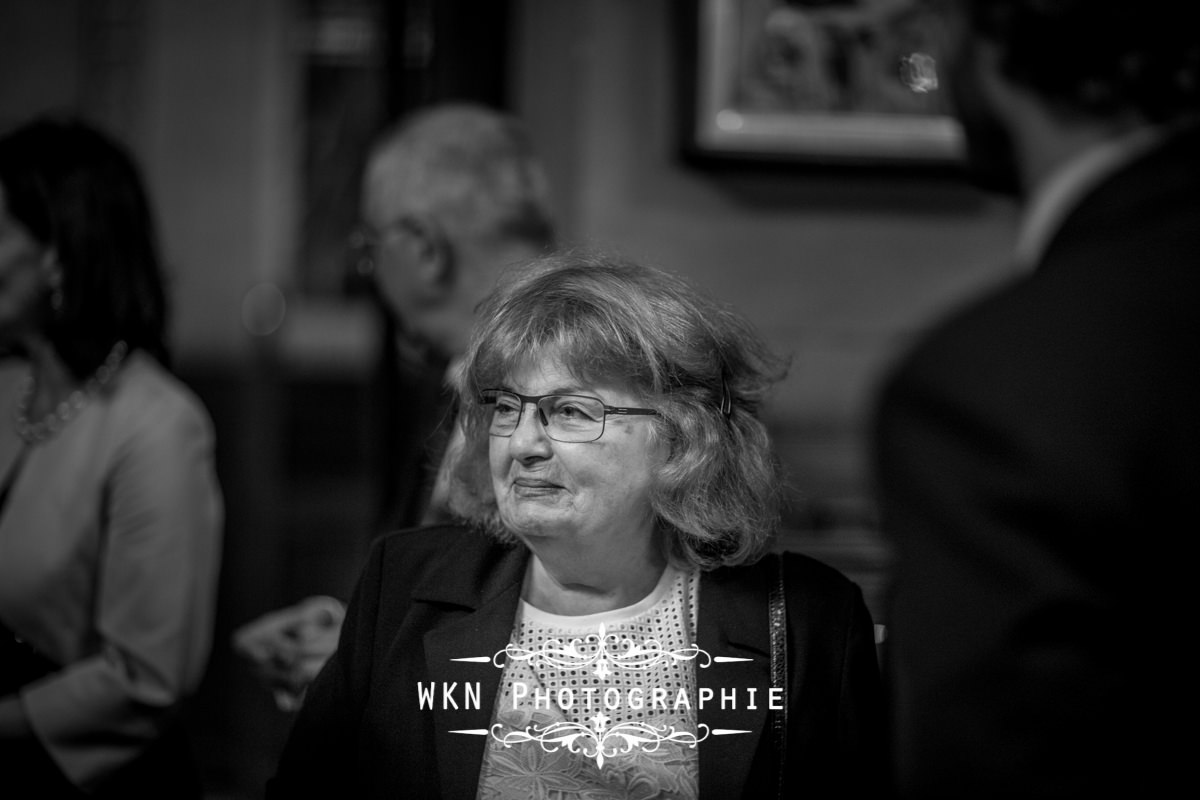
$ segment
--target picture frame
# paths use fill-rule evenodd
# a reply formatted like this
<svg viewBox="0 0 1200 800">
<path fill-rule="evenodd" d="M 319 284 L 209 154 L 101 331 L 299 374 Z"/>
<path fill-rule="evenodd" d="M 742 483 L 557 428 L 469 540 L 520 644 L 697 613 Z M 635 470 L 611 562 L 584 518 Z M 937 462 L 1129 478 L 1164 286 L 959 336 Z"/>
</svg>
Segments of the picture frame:
<svg viewBox="0 0 1200 800">
<path fill-rule="evenodd" d="M 685 153 L 695 159 L 792 161 L 802 163 L 959 167 L 965 158 L 962 129 L 949 110 L 949 98 L 937 75 L 942 40 L 935 20 L 917 7 L 917 0 L 688 0 L 684 10 L 688 30 L 684 137 Z"/>
</svg>

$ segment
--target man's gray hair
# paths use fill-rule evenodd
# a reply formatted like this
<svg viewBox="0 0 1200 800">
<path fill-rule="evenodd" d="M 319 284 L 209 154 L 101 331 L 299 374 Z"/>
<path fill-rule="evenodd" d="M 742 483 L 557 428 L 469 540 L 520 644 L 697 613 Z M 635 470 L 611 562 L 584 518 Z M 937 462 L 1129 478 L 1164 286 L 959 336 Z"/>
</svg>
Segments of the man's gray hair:
<svg viewBox="0 0 1200 800">
<path fill-rule="evenodd" d="M 367 201 L 383 207 L 378 216 L 413 215 L 433 219 L 457 236 L 523 240 L 545 249 L 552 244 L 554 233 L 548 182 L 543 167 L 533 152 L 526 129 L 514 116 L 478 104 L 456 103 L 422 108 L 409 114 L 380 136 L 371 151 L 365 183 Z"/>
</svg>

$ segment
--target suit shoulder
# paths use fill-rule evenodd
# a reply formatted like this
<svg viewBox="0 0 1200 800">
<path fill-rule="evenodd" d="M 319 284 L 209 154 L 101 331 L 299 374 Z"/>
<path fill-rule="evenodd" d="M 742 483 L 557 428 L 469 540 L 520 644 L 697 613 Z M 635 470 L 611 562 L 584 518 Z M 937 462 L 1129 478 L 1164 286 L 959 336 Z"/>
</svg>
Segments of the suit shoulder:
<svg viewBox="0 0 1200 800">
<path fill-rule="evenodd" d="M 1024 279 L 1009 282 L 977 296 L 948 312 L 922 332 L 893 371 L 892 376 L 922 371 L 928 367 L 942 369 L 952 364 L 969 369 L 972 364 L 979 363 L 978 355 L 981 351 L 994 352 L 996 346 L 1020 336 L 1025 329 L 1026 313 L 1023 309 L 1031 289 L 1030 280 Z"/>
<path fill-rule="evenodd" d="M 1059 414 L 1082 379 L 1090 377 L 1097 366 L 1087 357 L 1096 347 L 1081 331 L 1096 329 L 1074 324 L 1063 312 L 1063 301 L 1031 275 L 996 288 L 957 309 L 932 326 L 886 371 L 873 401 L 873 423 L 877 426 L 894 418 L 896 414 L 915 414 L 943 420 L 954 419 L 965 409 L 986 408 L 1004 418 L 1023 418 L 1027 415 Z M 1027 391 L 1030 386 L 1039 387 L 1039 393 Z"/>
</svg>

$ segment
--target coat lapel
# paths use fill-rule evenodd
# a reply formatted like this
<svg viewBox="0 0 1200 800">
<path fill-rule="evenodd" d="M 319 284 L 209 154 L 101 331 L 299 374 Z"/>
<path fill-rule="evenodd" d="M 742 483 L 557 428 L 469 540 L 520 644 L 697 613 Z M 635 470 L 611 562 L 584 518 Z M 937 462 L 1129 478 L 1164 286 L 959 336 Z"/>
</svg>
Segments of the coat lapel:
<svg viewBox="0 0 1200 800">
<path fill-rule="evenodd" d="M 483 550 L 471 547 L 453 552 L 428 574 L 413 594 L 416 599 L 442 608 L 441 620 L 424 635 L 427 674 L 439 689 L 433 708 L 437 762 L 443 798 L 471 800 L 476 796 L 481 766 L 488 738 L 485 734 L 453 733 L 462 730 L 486 731 L 491 723 L 502 671 L 491 662 L 491 657 L 509 643 L 517 610 L 528 552 L 524 547 L 509 549 L 485 541 Z M 443 684 L 456 684 L 455 694 L 459 707 L 443 707 L 441 692 Z M 479 685 L 479 706 L 464 707 L 464 686 Z M 455 660 L 487 657 L 487 662 Z"/>
<path fill-rule="evenodd" d="M 709 736 L 699 746 L 700 798 L 727 798 L 743 796 L 752 763 L 767 722 L 768 692 L 770 681 L 767 587 L 763 574 L 764 561 L 753 567 L 717 570 L 702 576 L 699 607 L 698 645 L 715 659 L 710 666 L 696 670 L 698 687 L 713 689 L 713 698 L 698 710 L 698 723 L 710 726 Z M 721 689 L 732 690 L 736 702 L 722 701 Z M 715 662 L 716 657 L 744 658 L 750 660 L 722 663 Z M 717 730 L 739 730 L 747 733 L 716 735 Z M 749 708 L 749 690 L 755 688 L 753 708 Z"/>
</svg>

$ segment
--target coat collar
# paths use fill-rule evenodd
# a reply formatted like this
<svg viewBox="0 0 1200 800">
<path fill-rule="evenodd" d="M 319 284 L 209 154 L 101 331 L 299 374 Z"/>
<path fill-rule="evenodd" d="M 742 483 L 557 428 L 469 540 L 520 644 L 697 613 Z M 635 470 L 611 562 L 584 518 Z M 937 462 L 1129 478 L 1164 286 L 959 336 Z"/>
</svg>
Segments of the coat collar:
<svg viewBox="0 0 1200 800">
<path fill-rule="evenodd" d="M 460 661 L 455 659 L 492 657 L 509 643 L 530 552 L 525 548 L 505 546 L 480 536 L 468 536 L 446 550 L 413 588 L 414 601 L 443 606 L 446 612 L 424 638 L 428 674 L 442 681 L 480 685 L 480 701 L 478 709 L 434 709 L 434 725 L 443 798 L 475 798 L 488 736 L 453 732 L 457 730 L 486 731 L 491 723 L 502 671 L 489 662 Z M 697 712 L 697 723 L 709 725 L 711 735 L 699 745 L 700 797 L 741 797 L 767 720 L 770 648 L 767 621 L 767 585 L 761 563 L 750 568 L 722 569 L 701 576 L 697 645 L 711 656 L 749 659 L 697 667 L 697 686 L 713 688 L 715 697 Z M 737 706 L 720 702 L 721 687 L 736 688 Z M 755 709 L 747 709 L 748 688 L 756 688 Z M 747 733 L 713 735 L 711 730 L 743 730 Z"/>
<path fill-rule="evenodd" d="M 509 643 L 529 554 L 527 548 L 506 546 L 480 535 L 460 536 L 453 546 L 445 549 L 413 588 L 413 601 L 440 607 L 438 622 L 424 636 L 427 674 L 441 683 L 457 683 L 459 695 L 466 684 L 479 686 L 479 707 L 457 709 L 434 706 L 434 727 L 438 766 L 443 798 L 475 799 L 487 740 L 486 733 L 457 733 L 453 731 L 488 731 L 502 673 L 490 660 Z M 474 658 L 488 661 L 462 661 Z"/>
<path fill-rule="evenodd" d="M 493 602 L 515 584 L 519 586 L 523 579 L 530 551 L 522 545 L 502 543 L 486 535 L 461 529 L 439 527 L 428 530 L 431 535 L 453 536 L 453 543 L 441 549 L 412 589 L 412 598 L 417 601 L 458 607 L 467 610 L 474 610 Z"/>
</svg>

